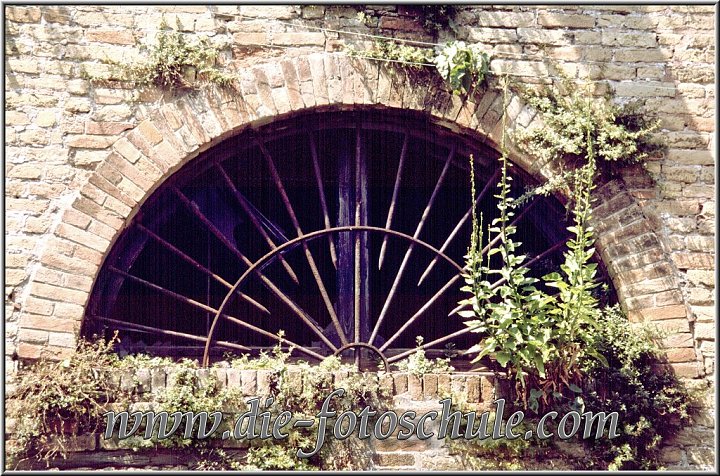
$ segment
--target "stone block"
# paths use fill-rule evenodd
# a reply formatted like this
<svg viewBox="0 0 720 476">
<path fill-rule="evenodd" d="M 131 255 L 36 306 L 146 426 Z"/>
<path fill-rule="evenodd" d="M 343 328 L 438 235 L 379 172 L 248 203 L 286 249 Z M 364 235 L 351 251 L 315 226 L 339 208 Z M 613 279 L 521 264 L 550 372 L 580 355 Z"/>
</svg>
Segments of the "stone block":
<svg viewBox="0 0 720 476">
<path fill-rule="evenodd" d="M 393 373 L 394 389 L 394 394 L 399 395 L 408 392 L 408 374 L 404 373 Z"/>
<path fill-rule="evenodd" d="M 516 28 L 521 27 L 529 27 L 533 25 L 535 21 L 535 14 L 532 12 L 518 12 L 496 11 L 489 10 L 491 11 L 481 11 L 477 13 L 477 19 L 476 21 L 479 26 L 486 27 Z"/>
<path fill-rule="evenodd" d="M 422 400 L 423 396 L 422 382 L 420 377 L 414 374 L 410 373 L 407 375 L 408 387 L 408 392 L 412 400 Z"/>
<path fill-rule="evenodd" d="M 423 395 L 425 399 L 433 399 L 437 398 L 438 394 L 438 374 L 424 374 L 423 377 Z"/>
<path fill-rule="evenodd" d="M 572 14 L 560 13 L 540 12 L 538 15 L 538 23 L 543 26 L 554 28 L 558 27 L 567 28 L 591 28 L 595 26 L 595 19 L 593 16 L 585 14 Z"/>
<path fill-rule="evenodd" d="M 376 465 L 384 467 L 413 466 L 415 465 L 415 455 L 411 453 L 401 452 L 383 452 L 373 454 L 373 460 Z"/>
<path fill-rule="evenodd" d="M 242 370 L 241 375 L 242 391 L 244 396 L 253 396 L 257 395 L 257 371 L 253 370 Z"/>
</svg>

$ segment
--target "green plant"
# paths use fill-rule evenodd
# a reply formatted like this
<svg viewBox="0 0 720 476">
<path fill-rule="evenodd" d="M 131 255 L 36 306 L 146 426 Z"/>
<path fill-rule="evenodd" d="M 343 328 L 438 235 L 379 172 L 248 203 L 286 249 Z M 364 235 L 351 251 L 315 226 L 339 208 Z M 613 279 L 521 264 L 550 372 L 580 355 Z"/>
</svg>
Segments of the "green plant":
<svg viewBox="0 0 720 476">
<path fill-rule="evenodd" d="M 408 372 L 420 377 L 427 373 L 442 373 L 451 372 L 455 369 L 450 365 L 450 358 L 442 358 L 430 359 L 426 357 L 425 351 L 422 347 L 424 339 L 419 335 L 416 339 L 417 348 L 416 352 L 396 364 L 399 370 Z"/>
<path fill-rule="evenodd" d="M 396 62 L 415 70 L 420 70 L 433 64 L 435 56 L 433 49 L 427 48 L 417 47 L 385 39 L 378 39 L 372 43 L 372 48 L 364 50 L 358 50 L 348 45 L 345 50 L 349 55 L 354 56 L 387 61 Z"/>
<path fill-rule="evenodd" d="M 593 96 L 588 90 L 576 86 L 569 80 L 564 80 L 558 85 L 539 90 L 526 90 L 523 95 L 528 104 L 539 112 L 543 120 L 543 125 L 531 129 L 518 131 L 515 136 L 518 146 L 524 151 L 544 161 L 557 161 L 573 169 L 586 163 L 591 153 L 602 173 L 613 174 L 613 163 L 638 163 L 662 149 L 662 145 L 652 139 L 652 133 L 659 125 L 658 121 L 648 119 L 645 115 L 640 114 L 637 104 L 621 106 L 612 103 L 611 99 Z"/>
<path fill-rule="evenodd" d="M 675 435 L 688 424 L 691 411 L 691 395 L 682 383 L 671 371 L 661 367 L 663 358 L 662 351 L 655 341 L 658 335 L 656 330 L 648 326 L 638 327 L 630 323 L 617 306 L 604 309 L 598 316 L 597 340 L 595 346 L 608 362 L 608 366 L 599 365 L 597 359 L 583 358 L 584 371 L 592 378 L 585 387 L 584 398 L 586 408 L 594 412 L 605 411 L 616 411 L 620 413 L 623 426 L 620 436 L 611 440 L 605 439 L 594 442 L 594 450 L 604 450 L 605 459 L 598 462 L 612 470 L 623 469 L 655 469 L 659 468 L 658 457 L 661 442 Z"/>
<path fill-rule="evenodd" d="M 204 84 L 213 83 L 223 86 L 230 86 L 236 77 L 223 71 L 217 67 L 217 61 L 221 52 L 221 47 L 213 44 L 207 36 L 200 36 L 192 38 L 178 30 L 170 30 L 164 20 L 160 23 L 160 30 L 153 45 L 141 45 L 140 49 L 146 53 L 146 59 L 131 65 L 114 62 L 109 62 L 120 69 L 120 78 L 134 82 L 139 86 L 148 86 L 153 85 L 162 89 L 175 90 L 196 89 Z"/>
<path fill-rule="evenodd" d="M 306 460 L 298 459 L 295 453 L 295 449 L 289 446 L 272 444 L 274 445 L 265 445 L 251 448 L 248 452 L 247 459 L 247 466 L 242 469 L 251 470 L 255 469 L 262 470 L 280 471 L 287 470 L 294 470 L 305 471 L 317 469 L 314 465 L 310 464 Z"/>
<path fill-rule="evenodd" d="M 456 12 L 456 7 L 453 5 L 447 5 L 429 4 L 419 6 L 421 17 L 423 21 L 423 27 L 431 33 L 436 34 L 441 30 L 449 28 L 454 31 L 456 27 L 453 18 Z"/>
<path fill-rule="evenodd" d="M 436 55 L 434 61 L 438 72 L 448 84 L 455 95 L 471 96 L 476 87 L 483 82 L 489 71 L 489 55 L 484 52 L 479 44 L 467 44 L 461 41 L 453 41 L 446 44 Z"/>
<path fill-rule="evenodd" d="M 273 348 L 269 354 L 266 350 L 261 350 L 257 358 L 252 358 L 247 354 L 243 354 L 239 357 L 235 357 L 229 354 L 225 356 L 229 362 L 230 367 L 234 368 L 252 370 L 260 370 L 264 369 L 280 371 L 285 367 L 294 350 L 291 346 L 286 353 L 282 347 L 281 342 L 285 335 L 282 329 L 277 334 L 279 341 Z"/>
<path fill-rule="evenodd" d="M 445 46 L 436 51 L 430 48 L 411 46 L 387 39 L 379 39 L 374 41 L 370 49 L 358 50 L 349 45 L 344 50 L 351 56 L 394 62 L 415 72 L 421 71 L 425 68 L 434 65 L 436 70 L 440 75 L 454 94 L 466 97 L 472 95 L 474 91 L 485 79 L 489 72 L 489 57 L 478 44 L 467 44 L 461 41 L 448 42 Z"/>
<path fill-rule="evenodd" d="M 503 133 L 500 161 L 501 169 L 497 207 L 501 215 L 493 220 L 489 232 L 499 238 L 498 244 L 490 248 L 487 254 L 487 264 L 484 264 L 482 218 L 478 219 L 473 210 L 473 229 L 467 260 L 464 291 L 470 292 L 471 296 L 460 304 L 470 306 L 471 310 L 460 311 L 459 315 L 466 319 L 465 324 L 471 328 L 472 332 L 481 334 L 481 342 L 469 349 L 467 353 L 477 353 L 474 363 L 488 355 L 493 355 L 499 365 L 516 378 L 518 394 L 525 401 L 527 392 L 526 375 L 534 373 L 540 378 L 545 378 L 545 365 L 552 359 L 555 348 L 552 341 L 552 319 L 548 312 L 549 297 L 535 287 L 536 279 L 528 276 L 529 269 L 523 265 L 526 256 L 515 254 L 521 244 L 512 239 L 517 229 L 509 222 L 513 215 L 514 201 L 510 194 L 509 162 Z M 490 257 L 499 253 L 502 264 L 499 269 L 490 269 Z M 474 175 L 474 162 L 471 156 L 471 168 L 472 204 L 475 200 Z M 488 279 L 496 275 L 500 280 L 500 284 L 494 287 Z M 507 104 L 507 82 L 503 101 Z M 506 117 L 503 113 L 502 125 L 506 126 Z"/>
<path fill-rule="evenodd" d="M 39 360 L 21 372 L 16 385 L 16 393 L 6 400 L 7 418 L 16 421 L 13 441 L 7 443 L 8 468 L 15 466 L 20 460 L 32 456 L 48 460 L 57 454 L 64 456 L 64 445 L 62 435 L 73 435 L 96 431 L 101 425 L 98 415 L 105 412 L 112 398 L 105 386 L 107 376 L 117 364 L 117 358 L 111 351 L 118 337 L 114 336 L 110 341 L 80 342 L 75 353 L 60 362 L 43 359 Z M 119 394 L 121 401 L 127 395 Z"/>
<path fill-rule="evenodd" d="M 554 346 L 554 353 L 546 368 L 546 376 L 537 380 L 533 385 L 539 388 L 531 390 L 530 408 L 538 412 L 540 398 L 545 407 L 551 396 L 557 399 L 568 398 L 573 401 L 579 392 L 583 377 L 580 367 L 581 360 L 586 356 L 592 356 L 606 366 L 608 361 L 594 348 L 600 309 L 593 291 L 600 284 L 595 281 L 597 264 L 590 261 L 594 253 L 594 230 L 589 224 L 592 216 L 591 194 L 594 188 L 595 164 L 592 147 L 588 146 L 587 163 L 573 175 L 574 181 L 572 189 L 573 216 L 574 222 L 568 229 L 572 235 L 567 242 L 568 251 L 564 253 L 565 261 L 560 266 L 560 272 L 553 272 L 543 277 L 547 286 L 558 290 L 548 303 L 548 314 L 552 320 L 552 338 Z"/>
</svg>

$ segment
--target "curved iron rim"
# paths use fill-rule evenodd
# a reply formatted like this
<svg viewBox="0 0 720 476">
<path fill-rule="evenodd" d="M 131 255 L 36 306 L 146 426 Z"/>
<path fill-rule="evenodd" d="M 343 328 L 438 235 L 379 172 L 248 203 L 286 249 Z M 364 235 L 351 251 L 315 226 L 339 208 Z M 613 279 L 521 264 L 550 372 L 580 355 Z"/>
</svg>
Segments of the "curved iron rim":
<svg viewBox="0 0 720 476">
<path fill-rule="evenodd" d="M 337 349 L 333 354 L 334 356 L 338 356 L 346 350 L 356 347 L 361 347 L 366 348 L 376 353 L 382 359 L 384 367 L 386 372 L 389 372 L 389 365 L 388 360 L 382 352 L 375 346 L 371 344 L 363 342 L 353 342 L 345 345 Z"/>
<path fill-rule="evenodd" d="M 231 298 L 237 291 L 250 274 L 280 256 L 282 252 L 304 242 L 332 233 L 366 231 L 379 232 L 399 237 L 422 246 L 439 256 L 456 268 L 459 274 L 463 272 L 463 267 L 458 264 L 444 253 L 433 246 L 425 242 L 404 233 L 386 228 L 363 225 L 351 225 L 347 226 L 337 227 L 314 231 L 295 238 L 284 243 L 268 253 L 253 263 L 240 277 L 226 295 L 214 318 L 207 335 L 207 339 L 203 356 L 203 366 L 209 366 L 209 360 L 210 348 L 213 341 L 213 336 L 217 323 L 222 315 Z"/>
</svg>

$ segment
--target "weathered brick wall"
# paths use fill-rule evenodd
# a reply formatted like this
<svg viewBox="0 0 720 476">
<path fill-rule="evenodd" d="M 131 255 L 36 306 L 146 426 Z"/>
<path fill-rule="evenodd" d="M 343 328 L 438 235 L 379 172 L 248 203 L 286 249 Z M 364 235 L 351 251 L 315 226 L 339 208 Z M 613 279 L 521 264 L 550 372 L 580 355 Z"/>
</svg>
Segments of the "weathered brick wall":
<svg viewBox="0 0 720 476">
<path fill-rule="evenodd" d="M 507 382 L 481 373 L 426 374 L 419 376 L 411 373 L 399 372 L 378 374 L 374 372 L 366 374 L 368 381 L 374 379 L 388 396 L 389 408 L 398 415 L 410 410 L 415 411 L 418 417 L 430 411 L 441 413 L 442 407 L 437 400 L 451 396 L 454 402 L 461 402 L 468 409 L 462 410 L 481 412 L 494 410 L 493 402 L 499 398 L 506 398 Z M 65 458 L 55 457 L 49 464 L 49 468 L 80 470 L 109 469 L 191 469 L 197 454 L 184 454 L 177 451 L 134 450 L 119 441 L 117 435 L 105 440 L 103 427 L 98 432 L 58 436 L 48 443 L 50 449 L 60 442 L 69 456 Z M 432 438 L 421 440 L 414 436 L 408 440 L 400 441 L 395 437 L 384 440 L 372 439 L 362 456 L 368 469 L 462 469 L 464 462 L 449 453 L 448 442 L 437 438 L 440 422 L 430 419 L 424 426 L 428 434 L 435 433 Z M 178 369 L 155 367 L 117 372 L 107 377 L 107 390 L 111 396 L 119 391 L 132 396 L 134 401 L 129 407 L 117 406 L 114 411 L 142 412 L 151 410 L 156 397 L 175 385 Z M 262 413 L 265 398 L 271 394 L 271 387 L 279 374 L 269 370 L 238 369 L 221 367 L 194 371 L 200 386 L 213 382 L 217 388 L 238 391 L 244 401 L 256 397 L 260 397 Z M 306 389 L 311 392 L 317 392 L 317 382 L 309 379 L 302 369 L 290 365 L 281 378 L 287 379 L 288 389 L 299 396 Z M 243 457 L 249 445 L 249 441 L 229 439 L 212 443 Z M 46 462 L 29 458 L 16 469 L 47 469 Z M 347 372 L 337 371 L 332 374 L 333 389 L 344 388 Z M 15 421 L 8 421 L 6 432 L 13 439 Z M 334 410 L 336 402 L 331 402 L 330 410 Z"/>
<path fill-rule="evenodd" d="M 421 26 L 411 7 L 387 6 L 365 10 L 366 20 L 357 19 L 357 6 L 6 6 L 6 359 L 72 352 L 94 278 L 115 237 L 146 197 L 172 172 L 205 149 L 250 124 L 264 123 L 299 110 L 372 106 L 424 111 L 433 120 L 464 133 L 476 133 L 498 143 L 500 95 L 488 90 L 477 102 L 462 103 L 442 90 L 441 83 L 417 84 L 403 74 L 392 75 L 378 62 L 349 60 L 341 51 L 343 45 L 368 40 L 338 30 L 435 41 Z M 713 380 L 715 319 L 714 294 L 715 165 L 714 6 L 590 6 L 573 7 L 458 7 L 456 32 L 440 31 L 440 40 L 455 38 L 484 43 L 493 54 L 492 71 L 512 73 L 520 81 L 543 82 L 559 68 L 571 77 L 592 80 L 597 94 L 613 91 L 619 101 L 641 100 L 646 110 L 659 116 L 668 152 L 648 162 L 654 185 L 633 169 L 598 191 L 598 247 L 622 302 L 632 319 L 654 321 L 667 331 L 668 358 L 678 374 L 704 383 Z M 164 16 L 168 26 L 226 43 L 222 64 L 239 75 L 239 92 L 210 88 L 198 94 L 175 96 L 152 89 L 139 90 L 124 81 L 90 82 L 86 76 L 107 77 L 111 70 L 108 61 L 128 62 L 142 55 L 139 46 L 152 40 Z M 510 123 L 522 127 L 537 120 L 517 97 L 510 104 Z M 550 171 L 517 153 L 512 160 L 540 178 Z M 707 447 L 704 433 L 690 444 Z"/>
</svg>

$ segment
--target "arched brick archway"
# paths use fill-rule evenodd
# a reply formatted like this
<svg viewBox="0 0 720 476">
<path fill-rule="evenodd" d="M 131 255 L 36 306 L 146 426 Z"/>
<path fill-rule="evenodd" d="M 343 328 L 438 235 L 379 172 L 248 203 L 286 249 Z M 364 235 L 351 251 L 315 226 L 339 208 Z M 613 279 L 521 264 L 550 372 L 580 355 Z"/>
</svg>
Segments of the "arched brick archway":
<svg viewBox="0 0 720 476">
<path fill-rule="evenodd" d="M 349 58 L 343 55 L 318 53 L 261 65 L 241 72 L 235 90 L 212 87 L 146 108 L 145 119 L 107 148 L 107 155 L 80 190 L 79 194 L 64 212 L 41 258 L 41 265 L 32 276 L 29 295 L 56 301 L 51 316 L 36 314 L 23 308 L 19 324 L 18 353 L 21 358 L 35 358 L 43 354 L 62 356 L 73 351 L 93 282 L 114 241 L 148 196 L 172 174 L 203 151 L 246 128 L 263 124 L 299 111 L 337 109 L 392 108 L 423 112 L 434 122 L 458 133 L 477 135 L 492 147 L 500 143 L 502 95 L 490 87 L 475 102 L 464 102 L 447 92 L 438 77 L 418 81 L 402 71 L 392 71 L 379 63 Z M 599 233 L 598 248 L 612 278 L 623 306 L 633 319 L 654 320 L 668 330 L 669 359 L 685 376 L 696 376 L 698 371 L 690 325 L 676 275 L 649 221 L 633 197 L 618 179 L 598 189 L 599 204 L 594 214 Z M 526 127 L 534 120 L 534 113 L 515 95 L 509 101 L 508 120 L 511 127 Z M 513 150 L 512 160 L 531 175 L 541 180 L 551 173 L 548 168 Z M 39 331 L 47 340 L 33 338 Z"/>
</svg>

